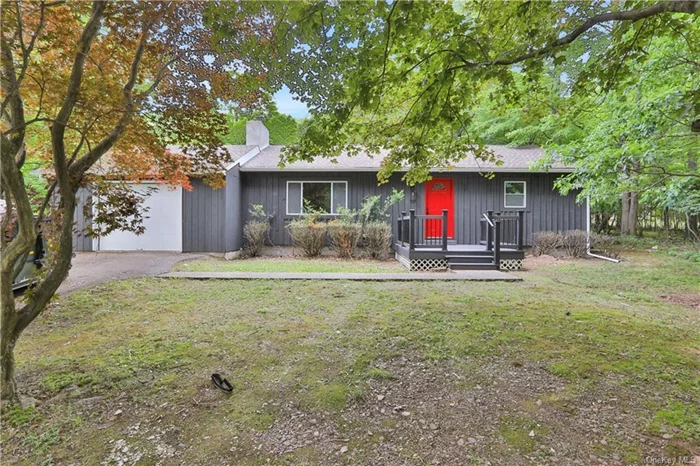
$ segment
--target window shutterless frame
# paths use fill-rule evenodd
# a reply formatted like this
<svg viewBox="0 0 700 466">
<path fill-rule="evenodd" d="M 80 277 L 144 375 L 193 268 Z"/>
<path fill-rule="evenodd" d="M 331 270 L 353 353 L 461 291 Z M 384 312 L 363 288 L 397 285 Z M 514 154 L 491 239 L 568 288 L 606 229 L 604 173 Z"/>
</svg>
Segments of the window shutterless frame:
<svg viewBox="0 0 700 466">
<path fill-rule="evenodd" d="M 504 181 L 504 208 L 525 208 L 527 204 L 527 187 L 525 181 Z M 521 184 L 523 189 L 522 198 L 522 205 L 508 205 L 508 184 Z M 512 195 L 516 195 L 520 196 L 520 194 L 509 194 Z"/>
<path fill-rule="evenodd" d="M 335 195 L 334 184 L 345 184 L 345 192 L 344 207 L 347 208 L 348 204 L 348 181 L 336 181 L 314 180 L 299 181 L 291 180 L 286 182 L 286 193 L 285 210 L 287 216 L 295 216 L 304 214 L 304 184 L 320 183 L 329 184 L 330 186 L 330 192 L 331 212 L 324 215 L 340 215 L 332 212 L 335 208 Z M 300 184 L 300 190 L 301 202 L 300 213 L 289 213 L 289 184 Z"/>
</svg>

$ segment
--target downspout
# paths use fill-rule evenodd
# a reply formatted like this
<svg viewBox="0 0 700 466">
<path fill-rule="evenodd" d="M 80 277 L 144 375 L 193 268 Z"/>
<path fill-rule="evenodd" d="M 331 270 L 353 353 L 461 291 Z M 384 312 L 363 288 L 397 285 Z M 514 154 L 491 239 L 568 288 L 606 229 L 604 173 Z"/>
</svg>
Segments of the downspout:
<svg viewBox="0 0 700 466">
<path fill-rule="evenodd" d="M 619 259 L 615 259 L 604 256 L 591 253 L 591 236 L 590 203 L 590 196 L 588 196 L 587 199 L 586 211 L 587 217 L 587 255 L 592 257 L 610 261 L 615 263 L 619 263 L 620 261 Z"/>
</svg>

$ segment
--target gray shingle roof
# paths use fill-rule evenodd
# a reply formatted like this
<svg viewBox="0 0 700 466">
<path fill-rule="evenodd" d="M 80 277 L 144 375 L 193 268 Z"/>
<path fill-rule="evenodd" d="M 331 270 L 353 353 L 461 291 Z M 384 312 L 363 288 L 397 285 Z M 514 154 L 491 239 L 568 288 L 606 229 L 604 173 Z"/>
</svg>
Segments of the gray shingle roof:
<svg viewBox="0 0 700 466">
<path fill-rule="evenodd" d="M 212 167 L 215 169 L 222 168 L 220 169 L 225 169 L 227 165 L 228 165 L 242 157 L 257 147 L 253 145 L 224 145 L 220 147 L 229 154 L 230 160 L 222 161 L 220 163 L 221 167 Z M 167 149 L 169 151 L 176 154 L 182 154 L 182 148 L 177 146 L 168 146 Z"/>
<path fill-rule="evenodd" d="M 246 145 L 225 145 L 220 148 L 229 153 L 230 160 L 223 161 L 219 161 L 219 165 L 212 167 L 215 170 L 225 170 L 228 165 L 242 157 L 258 146 Z M 96 162 L 90 170 L 90 173 L 98 175 L 107 175 L 114 167 L 114 163 L 110 151 Z M 183 152 L 181 147 L 172 145 L 166 147 L 167 150 L 175 154 L 182 154 Z"/>
<path fill-rule="evenodd" d="M 315 158 L 312 162 L 300 161 L 289 164 L 283 168 L 279 168 L 280 156 L 284 147 L 283 145 L 268 146 L 250 160 L 241 165 L 241 171 L 379 171 L 381 162 L 388 153 L 383 152 L 373 157 L 365 153 L 350 156 L 343 154 L 337 158 L 335 163 L 332 159 L 321 157 Z M 496 171 L 500 172 L 515 171 L 530 171 L 530 164 L 544 157 L 544 149 L 535 146 L 521 147 L 514 147 L 495 145 L 487 146 L 504 163 L 498 166 L 493 163 L 485 163 L 477 160 L 472 156 L 462 159 L 449 169 L 456 171 Z M 561 164 L 553 164 L 551 171 L 560 172 L 572 171 L 571 167 L 567 167 Z"/>
</svg>

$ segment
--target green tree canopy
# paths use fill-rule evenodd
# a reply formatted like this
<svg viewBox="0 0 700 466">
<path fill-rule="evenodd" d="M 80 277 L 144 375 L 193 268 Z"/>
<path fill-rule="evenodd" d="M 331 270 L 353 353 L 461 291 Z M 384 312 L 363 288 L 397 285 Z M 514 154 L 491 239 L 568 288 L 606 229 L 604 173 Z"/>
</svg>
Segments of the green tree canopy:
<svg viewBox="0 0 700 466">
<path fill-rule="evenodd" d="M 426 180 L 432 167 L 447 167 L 472 152 L 485 159 L 492 156 L 483 150 L 482 139 L 476 130 L 474 112 L 487 85 L 510 103 L 525 97 L 523 93 L 544 79 L 546 67 L 568 63 L 573 71 L 570 93 L 585 96 L 591 88 L 611 89 L 623 85 L 636 62 L 645 59 L 645 50 L 656 36 L 682 42 L 695 22 L 699 1 L 655 2 L 640 1 L 530 2 L 494 1 L 414 2 L 397 0 L 390 2 L 332 3 L 328 2 L 223 4 L 210 19 L 217 25 L 223 49 L 237 32 L 225 25 L 240 10 L 264 10 L 275 22 L 272 34 L 279 39 L 277 53 L 270 55 L 268 65 L 282 72 L 268 77 L 275 85 L 285 84 L 308 105 L 314 118 L 298 144 L 286 153 L 287 160 L 308 159 L 318 155 L 332 157 L 360 142 L 368 150 L 390 149 L 379 176 L 383 180 L 403 166 L 410 166 L 405 178 L 410 184 Z M 602 36 L 607 42 L 605 47 L 598 47 Z"/>
<path fill-rule="evenodd" d="M 254 118 L 261 118 L 263 122 L 269 131 L 270 140 L 270 144 L 277 145 L 288 145 L 297 143 L 299 138 L 299 130 L 297 122 L 292 116 L 280 113 L 272 100 L 269 98 L 264 108 L 249 112 L 243 111 L 229 113 L 226 115 L 227 125 L 227 133 L 220 137 L 223 144 L 242 145 L 246 143 L 246 122 Z"/>
</svg>

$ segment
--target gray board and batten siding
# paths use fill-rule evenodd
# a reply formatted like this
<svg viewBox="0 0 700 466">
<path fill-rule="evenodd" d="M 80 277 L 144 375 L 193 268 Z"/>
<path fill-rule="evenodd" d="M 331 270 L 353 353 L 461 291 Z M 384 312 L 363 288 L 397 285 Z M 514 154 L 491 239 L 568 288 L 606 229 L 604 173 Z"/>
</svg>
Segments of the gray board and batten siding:
<svg viewBox="0 0 700 466">
<path fill-rule="evenodd" d="M 218 189 L 213 189 L 198 178 L 190 178 L 193 190 L 183 190 L 183 252 L 225 252 L 239 250 L 242 245 L 241 190 L 241 184 L 239 167 L 235 166 L 226 174 L 226 186 Z"/>
<path fill-rule="evenodd" d="M 400 204 L 393 207 L 387 220 L 393 223 L 400 211 L 410 209 L 410 194 L 408 189 L 399 174 L 393 175 L 389 182 L 378 186 L 376 173 L 368 172 L 344 172 L 340 173 L 324 172 L 241 172 L 242 182 L 242 205 L 244 223 L 250 219 L 250 209 L 252 205 L 258 204 L 262 205 L 266 213 L 270 218 L 271 227 L 269 236 L 271 241 L 274 245 L 288 245 L 292 244 L 291 238 L 286 228 L 290 221 L 298 217 L 298 215 L 286 215 L 287 191 L 287 181 L 347 181 L 347 187 L 348 209 L 359 209 L 365 197 L 380 194 L 385 198 L 390 194 L 393 188 L 406 192 L 404 199 Z"/>
<path fill-rule="evenodd" d="M 433 178 L 448 178 L 453 179 L 455 216 L 454 225 L 454 241 L 459 244 L 478 244 L 480 240 L 480 218 L 487 210 L 502 211 L 514 211 L 504 207 L 504 181 L 526 181 L 527 198 L 524 217 L 525 227 L 525 244 L 530 246 L 532 233 L 545 230 L 562 231 L 586 228 L 586 204 L 576 202 L 576 191 L 562 197 L 554 188 L 554 181 L 561 175 L 548 173 L 497 173 L 494 178 L 489 179 L 477 173 L 467 172 L 449 172 L 445 173 L 433 173 Z M 412 196 L 412 189 L 401 180 L 401 174 L 394 174 L 387 183 L 378 186 L 376 173 L 371 172 L 241 172 L 242 190 L 241 208 L 243 216 L 242 224 L 250 218 L 249 209 L 254 204 L 261 204 L 271 219 L 270 241 L 276 245 L 291 245 L 291 239 L 285 227 L 295 216 L 286 214 L 287 181 L 347 181 L 348 209 L 359 209 L 365 197 L 381 193 L 384 199 L 391 193 L 392 187 L 405 192 L 404 200 L 391 209 L 389 221 L 396 230 L 396 219 L 400 212 L 414 208 L 418 214 L 424 213 L 424 185 L 417 185 Z"/>
<path fill-rule="evenodd" d="M 424 213 L 424 185 L 417 185 L 412 191 L 401 179 L 401 174 L 394 174 L 386 184 L 378 185 L 375 172 L 241 172 L 237 165 L 227 172 L 226 188 L 213 189 L 197 178 L 190 179 L 194 190 L 183 190 L 183 252 L 223 252 L 239 250 L 242 245 L 243 224 L 250 218 L 249 210 L 253 204 L 261 204 L 271 219 L 270 241 L 276 245 L 290 245 L 291 239 L 285 227 L 296 216 L 286 215 L 287 181 L 347 181 L 348 208 L 359 209 L 365 197 L 380 193 L 385 199 L 394 188 L 405 192 L 404 200 L 390 210 L 389 220 L 395 230 L 397 215 L 414 207 L 419 214 Z M 491 180 L 476 172 L 433 173 L 434 178 L 449 178 L 453 179 L 455 208 L 454 239 L 457 244 L 477 244 L 480 240 L 480 217 L 488 210 L 500 211 L 507 210 L 504 206 L 504 181 L 526 181 L 527 203 L 525 209 L 525 244 L 530 245 L 532 232 L 549 230 L 562 231 L 586 228 L 586 205 L 576 203 L 576 192 L 563 196 L 554 190 L 554 181 L 561 175 L 548 173 L 498 173 Z M 84 229 L 89 221 L 83 214 L 82 205 L 90 201 L 90 192 L 82 188 L 78 193 L 79 206 L 76 210 L 76 232 Z M 74 237 L 75 251 L 92 251 L 92 239 L 77 233 Z"/>
<path fill-rule="evenodd" d="M 213 189 L 198 178 L 190 178 L 193 190 L 183 190 L 182 206 L 183 210 L 182 224 L 183 234 L 183 252 L 223 252 L 225 246 L 226 188 Z"/>
</svg>

